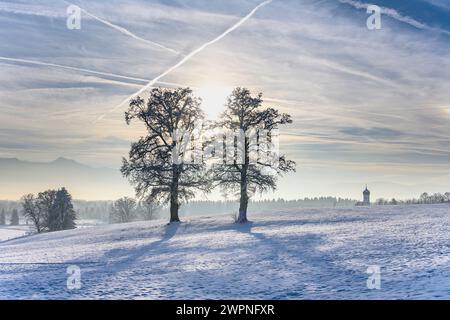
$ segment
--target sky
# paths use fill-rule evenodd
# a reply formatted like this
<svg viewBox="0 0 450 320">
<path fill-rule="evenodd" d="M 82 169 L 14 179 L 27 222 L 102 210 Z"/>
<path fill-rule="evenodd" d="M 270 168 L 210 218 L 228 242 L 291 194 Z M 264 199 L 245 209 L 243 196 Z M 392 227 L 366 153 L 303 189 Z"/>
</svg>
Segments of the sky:
<svg viewBox="0 0 450 320">
<path fill-rule="evenodd" d="M 0 3 L 0 158 L 16 158 L 32 161 L 50 161 L 62 156 L 95 167 L 119 168 L 122 157 L 127 155 L 131 143 L 144 133 L 139 125 L 126 126 L 124 119 L 127 99 L 151 86 L 191 86 L 204 101 L 204 108 L 212 119 L 223 109 L 222 102 L 235 86 L 249 87 L 254 93 L 263 92 L 266 106 L 276 107 L 292 115 L 294 123 L 281 130 L 281 151 L 297 162 L 297 172 L 280 179 L 278 191 L 265 197 L 299 198 L 324 195 L 360 198 L 366 183 L 374 197 L 416 198 L 421 192 L 450 192 L 450 27 L 450 0 L 371 0 L 367 2 L 348 0 L 216 0 L 189 0 L 71 1 L 82 9 L 81 30 L 69 30 L 66 25 L 68 2 L 60 0 L 20 0 Z M 381 7 L 381 30 L 368 30 L 366 22 L 370 15 L 365 10 L 370 3 Z M 104 198 L 100 190 L 97 198 Z"/>
</svg>

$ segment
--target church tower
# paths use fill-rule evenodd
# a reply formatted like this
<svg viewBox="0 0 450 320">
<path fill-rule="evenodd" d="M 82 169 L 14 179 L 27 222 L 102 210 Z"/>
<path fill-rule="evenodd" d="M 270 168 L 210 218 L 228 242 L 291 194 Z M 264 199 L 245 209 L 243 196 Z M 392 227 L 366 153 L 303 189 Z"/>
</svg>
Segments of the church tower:
<svg viewBox="0 0 450 320">
<path fill-rule="evenodd" d="M 370 192 L 367 187 L 367 184 L 366 187 L 364 191 L 363 192 L 363 205 L 366 206 L 370 206 Z"/>
</svg>

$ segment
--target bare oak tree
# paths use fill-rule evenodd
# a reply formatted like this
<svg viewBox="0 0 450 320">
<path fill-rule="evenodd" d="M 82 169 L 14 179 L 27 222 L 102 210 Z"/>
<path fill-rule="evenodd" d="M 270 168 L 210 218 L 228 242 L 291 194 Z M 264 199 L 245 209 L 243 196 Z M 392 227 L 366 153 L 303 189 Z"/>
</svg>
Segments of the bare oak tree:
<svg viewBox="0 0 450 320">
<path fill-rule="evenodd" d="M 221 115 L 221 120 L 217 122 L 217 126 L 235 132 L 241 132 L 243 142 L 239 145 L 235 142 L 235 154 L 240 153 L 241 161 L 235 157 L 233 163 L 225 162 L 213 167 L 212 172 L 214 181 L 225 191 L 237 191 L 240 197 L 239 215 L 237 221 L 241 223 L 247 222 L 247 211 L 249 200 L 252 194 L 257 191 L 263 192 L 276 189 L 277 177 L 283 173 L 295 170 L 295 162 L 288 160 L 283 156 L 276 153 L 274 161 L 263 161 L 259 158 L 252 162 L 251 155 L 252 151 L 262 147 L 261 138 L 255 136 L 259 130 L 267 135 L 269 143 L 274 136 L 274 132 L 279 126 L 292 123 L 290 115 L 282 113 L 275 109 L 262 107 L 262 94 L 252 97 L 250 91 L 244 88 L 236 88 L 227 100 L 225 112 Z"/>
<path fill-rule="evenodd" d="M 182 161 L 174 161 L 175 157 L 183 160 L 186 155 L 183 146 L 189 143 L 189 139 L 197 124 L 205 118 L 200 108 L 201 100 L 194 96 L 191 89 L 187 88 L 170 89 L 156 88 L 151 91 L 147 103 L 140 96 L 131 101 L 129 110 L 124 114 L 127 124 L 136 119 L 144 124 L 147 132 L 146 136 L 141 137 L 137 142 L 132 144 L 128 159 L 123 159 L 122 172 L 134 186 L 138 197 L 142 198 L 149 196 L 161 203 L 170 203 L 170 223 L 179 221 L 178 213 L 181 202 L 193 198 L 195 190 L 209 191 L 209 184 L 203 173 L 204 167 L 203 160 L 199 163 L 186 163 Z"/>
</svg>

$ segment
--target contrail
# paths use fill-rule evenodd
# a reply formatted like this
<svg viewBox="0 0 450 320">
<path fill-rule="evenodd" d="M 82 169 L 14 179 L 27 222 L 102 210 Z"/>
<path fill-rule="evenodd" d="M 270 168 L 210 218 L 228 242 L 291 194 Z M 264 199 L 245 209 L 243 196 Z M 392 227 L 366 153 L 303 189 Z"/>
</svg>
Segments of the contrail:
<svg viewBox="0 0 450 320">
<path fill-rule="evenodd" d="M 127 76 L 120 75 L 111 73 L 103 72 L 87 69 L 70 66 L 50 63 L 43 62 L 39 61 L 23 59 L 13 58 L 0 56 L 0 60 L 14 62 L 44 66 L 58 68 L 75 71 L 98 75 L 106 76 L 121 79 L 147 83 L 149 79 L 145 79 Z"/>
<path fill-rule="evenodd" d="M 128 80 L 136 82 L 148 83 L 153 80 L 147 79 L 134 77 L 121 75 L 120 74 L 97 71 L 90 69 L 81 68 L 70 66 L 58 64 L 48 63 L 40 61 L 24 59 L 6 57 L 0 56 L 0 60 L 5 61 L 21 63 L 47 67 L 64 69 L 74 71 L 96 75 L 105 76 L 124 80 Z M 177 87 L 189 87 L 195 90 L 200 88 L 185 83 L 181 83 L 161 81 L 157 81 L 153 84 L 159 84 L 164 86 Z M 292 100 L 278 99 L 276 98 L 264 97 L 264 100 L 269 102 L 289 104 L 298 104 L 303 102 Z M 129 83 L 128 81 L 123 83 Z"/>
<path fill-rule="evenodd" d="M 83 13 L 96 20 L 116 30 L 123 34 L 133 38 L 137 40 L 150 45 L 159 47 L 160 48 L 168 51 L 178 55 L 182 55 L 182 53 L 174 49 L 165 46 L 159 43 L 142 38 L 128 30 L 122 27 L 112 23 L 93 14 L 89 12 L 75 4 L 66 1 L 62 1 L 65 3 L 69 5 L 73 5 L 78 7 Z"/>
<path fill-rule="evenodd" d="M 24 59 L 7 57 L 0 56 L 0 60 L 12 62 L 42 66 L 46 66 L 47 67 L 64 69 L 74 71 L 91 74 L 105 76 L 119 79 L 128 80 L 136 82 L 148 83 L 151 79 L 146 79 L 128 76 L 120 75 L 120 74 L 97 71 L 90 69 L 81 68 L 70 66 L 58 64 L 49 63 L 40 61 Z M 186 87 L 189 85 L 178 83 L 161 81 L 157 81 L 156 83 L 167 86 L 180 87 Z"/>
<path fill-rule="evenodd" d="M 94 123 L 104 118 L 107 113 L 113 112 L 129 101 L 135 97 L 139 95 L 151 87 L 162 78 L 164 77 L 184 64 L 188 61 L 193 57 L 211 45 L 219 41 L 230 33 L 237 29 L 249 19 L 261 8 L 267 5 L 274 0 L 266 0 L 253 9 L 251 12 L 241 19 L 241 20 L 214 39 L 204 44 L 184 57 L 184 58 L 161 74 L 152 80 L 145 86 L 135 93 L 128 97 L 124 100 L 118 105 L 111 110 L 98 117 L 94 122 Z"/>
</svg>

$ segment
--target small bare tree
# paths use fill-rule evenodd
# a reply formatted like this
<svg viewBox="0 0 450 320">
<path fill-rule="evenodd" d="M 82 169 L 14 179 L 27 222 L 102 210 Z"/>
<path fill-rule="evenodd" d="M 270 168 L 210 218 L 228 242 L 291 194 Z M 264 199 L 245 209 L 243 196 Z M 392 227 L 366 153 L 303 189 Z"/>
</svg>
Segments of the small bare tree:
<svg viewBox="0 0 450 320">
<path fill-rule="evenodd" d="M 142 212 L 142 218 L 145 220 L 154 220 L 157 214 L 160 210 L 161 208 L 159 204 L 153 199 L 151 197 L 147 197 L 146 199 L 140 202 L 140 208 Z"/>
<path fill-rule="evenodd" d="M 136 200 L 132 198 L 127 197 L 123 197 L 113 203 L 110 214 L 110 219 L 112 222 L 125 223 L 133 221 L 136 213 Z"/>
<path fill-rule="evenodd" d="M 31 220 L 37 232 L 40 233 L 44 231 L 46 216 L 46 212 L 41 209 L 38 204 L 37 200 L 33 194 L 28 194 L 23 196 L 21 201 L 22 205 L 23 214 L 27 219 Z"/>
<path fill-rule="evenodd" d="M 450 192 L 445 192 L 445 194 L 444 194 L 446 198 L 446 201 L 449 202 L 450 202 Z"/>
</svg>

